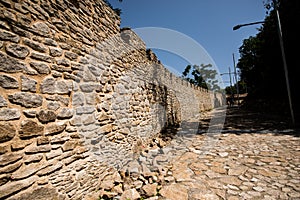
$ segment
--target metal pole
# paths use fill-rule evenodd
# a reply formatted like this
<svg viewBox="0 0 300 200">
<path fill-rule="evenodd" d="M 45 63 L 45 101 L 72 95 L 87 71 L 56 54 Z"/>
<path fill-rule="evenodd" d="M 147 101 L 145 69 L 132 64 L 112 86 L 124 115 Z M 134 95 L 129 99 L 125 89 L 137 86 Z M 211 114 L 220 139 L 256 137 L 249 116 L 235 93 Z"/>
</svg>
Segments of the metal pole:
<svg viewBox="0 0 300 200">
<path fill-rule="evenodd" d="M 228 75 L 229 73 L 230 83 L 230 87 L 231 95 L 230 99 L 232 99 L 233 103 L 234 101 L 234 96 L 232 86 L 232 81 L 231 74 L 231 70 L 229 66 L 229 71 Z M 230 102 L 231 102 L 232 101 L 230 101 Z M 231 105 L 231 104 L 230 103 L 230 105 Z"/>
<path fill-rule="evenodd" d="M 236 67 L 234 53 L 231 55 L 233 55 L 233 59 L 234 69 L 234 73 L 236 82 L 237 96 L 238 108 L 239 106 L 239 88 L 237 76 Z"/>
<path fill-rule="evenodd" d="M 287 90 L 289 103 L 290 111 L 291 116 L 293 125 L 295 125 L 295 121 L 293 108 L 291 95 L 289 81 L 288 70 L 287 66 L 285 53 L 284 48 L 282 32 L 280 19 L 279 14 L 276 3 L 274 0 L 273 1 L 276 14 L 277 21 L 278 27 L 279 41 L 280 39 L 280 45 L 282 57 L 284 68 L 286 83 Z"/>
</svg>

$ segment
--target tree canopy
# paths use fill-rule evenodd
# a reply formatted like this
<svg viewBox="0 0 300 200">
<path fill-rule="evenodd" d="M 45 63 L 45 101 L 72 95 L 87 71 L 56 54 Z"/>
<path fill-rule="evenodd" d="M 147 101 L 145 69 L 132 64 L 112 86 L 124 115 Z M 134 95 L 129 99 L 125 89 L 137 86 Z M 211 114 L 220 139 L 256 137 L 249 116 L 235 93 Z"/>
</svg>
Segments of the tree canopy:
<svg viewBox="0 0 300 200">
<path fill-rule="evenodd" d="M 196 65 L 187 65 L 183 72 L 182 73 L 182 78 L 195 85 L 200 87 L 215 91 L 219 91 L 221 89 L 219 85 L 218 86 L 218 82 L 216 79 L 217 71 L 213 69 L 211 64 L 204 65 L 206 64 L 201 64 L 200 66 Z"/>
<path fill-rule="evenodd" d="M 299 29 L 300 25 L 300 0 L 279 0 L 275 1 L 267 0 L 265 4 L 267 12 L 264 22 L 256 36 L 252 36 L 244 40 L 242 45 L 239 49 L 240 55 L 237 65 L 241 72 L 241 80 L 245 82 L 247 85 L 249 96 L 255 99 L 264 99 L 266 105 L 275 109 L 273 110 L 279 110 L 279 108 L 288 112 L 288 103 L 287 88 L 279 37 L 278 30 L 278 22 L 275 7 L 276 5 L 279 12 L 280 20 L 282 31 L 284 51 L 288 69 L 288 79 L 290 84 L 293 104 L 295 111 L 299 113 L 300 107 L 299 103 L 300 101 L 297 85 L 298 85 L 299 68 L 297 63 L 299 63 L 298 58 L 299 39 L 300 35 Z M 276 107 L 276 105 L 281 105 L 280 107 Z"/>
</svg>

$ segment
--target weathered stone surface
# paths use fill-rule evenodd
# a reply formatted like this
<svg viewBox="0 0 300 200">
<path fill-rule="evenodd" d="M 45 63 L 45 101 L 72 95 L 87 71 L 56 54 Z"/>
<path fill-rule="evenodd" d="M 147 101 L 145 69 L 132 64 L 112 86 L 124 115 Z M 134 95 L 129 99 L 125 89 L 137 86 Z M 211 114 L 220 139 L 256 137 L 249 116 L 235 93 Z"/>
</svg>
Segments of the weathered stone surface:
<svg viewBox="0 0 300 200">
<path fill-rule="evenodd" d="M 57 81 L 53 78 L 52 77 L 44 79 L 41 85 L 41 92 L 47 94 L 67 94 L 71 92 L 72 90 L 73 85 L 71 81 L 64 81 L 66 80 L 61 81 Z"/>
<path fill-rule="evenodd" d="M 17 43 L 19 42 L 20 38 L 19 36 L 11 32 L 6 31 L 2 30 L 0 30 L 0 39 L 5 41 L 9 41 Z"/>
<path fill-rule="evenodd" d="M 47 104 L 47 108 L 50 110 L 55 110 L 55 111 L 59 109 L 60 107 L 60 106 L 59 102 L 55 101 L 48 101 Z"/>
<path fill-rule="evenodd" d="M 148 184 L 143 186 L 142 188 L 145 193 L 147 197 L 155 196 L 157 193 L 157 188 L 158 184 L 156 183 L 152 183 L 154 184 Z"/>
<path fill-rule="evenodd" d="M 30 66 L 35 69 L 38 73 L 43 74 L 49 74 L 50 72 L 50 68 L 45 63 L 37 62 L 32 62 L 31 61 Z"/>
<path fill-rule="evenodd" d="M 51 150 L 51 145 L 45 145 L 35 146 L 34 145 L 26 147 L 25 152 L 26 153 L 30 154 L 39 153 L 50 152 Z"/>
<path fill-rule="evenodd" d="M 50 63 L 53 61 L 53 58 L 45 54 L 35 52 L 31 52 L 31 53 L 30 57 L 34 59 Z"/>
<path fill-rule="evenodd" d="M 77 92 L 73 94 L 72 99 L 72 104 L 74 107 L 81 106 L 84 104 L 85 100 L 84 94 L 80 92 Z"/>
<path fill-rule="evenodd" d="M 0 145 L 0 155 L 7 153 L 10 149 L 10 146 L 8 145 Z"/>
<path fill-rule="evenodd" d="M 42 104 L 43 100 L 42 96 L 36 94 L 32 94 L 24 92 L 17 92 L 12 95 L 8 95 L 8 99 L 13 103 L 18 104 L 27 108 L 33 108 L 40 107 Z"/>
<path fill-rule="evenodd" d="M 37 140 L 37 145 L 49 144 L 50 140 L 50 138 L 45 136 L 41 136 L 43 137 L 39 137 Z"/>
<path fill-rule="evenodd" d="M 57 118 L 57 116 L 55 112 L 50 110 L 45 110 L 44 109 L 40 110 L 37 114 L 37 118 L 38 118 L 40 122 L 45 123 L 51 122 L 56 120 L 55 119 Z"/>
<path fill-rule="evenodd" d="M 27 147 L 28 143 L 29 142 L 25 142 L 22 140 L 14 140 L 12 144 L 11 142 L 11 149 L 14 151 L 20 150 L 25 148 L 26 145 Z"/>
<path fill-rule="evenodd" d="M 65 198 L 62 195 L 58 194 L 56 189 L 46 186 L 42 186 L 40 187 L 33 189 L 35 190 L 30 190 L 27 192 L 23 193 L 19 195 L 13 196 L 15 197 L 10 198 L 10 200 L 32 200 L 36 199 L 41 200 L 60 200 Z M 40 181 L 39 179 L 38 182 Z"/>
<path fill-rule="evenodd" d="M 120 200 L 129 200 L 127 199 L 133 200 L 137 200 L 141 198 L 140 194 L 138 193 L 136 189 L 132 188 L 134 189 L 131 189 L 125 190 L 123 194 L 121 195 Z"/>
<path fill-rule="evenodd" d="M 95 108 L 92 106 L 80 106 L 82 107 L 77 107 L 76 110 L 76 114 L 80 115 L 85 114 L 90 114 L 95 112 Z"/>
<path fill-rule="evenodd" d="M 32 118 L 36 117 L 36 110 L 23 110 L 24 115 L 29 118 Z"/>
<path fill-rule="evenodd" d="M 54 40 L 50 38 L 45 38 L 44 44 L 47 45 L 55 47 L 58 46 L 57 42 Z"/>
<path fill-rule="evenodd" d="M 99 133 L 108 133 L 112 131 L 113 129 L 113 125 L 111 124 L 107 124 L 102 126 L 99 128 Z"/>
<path fill-rule="evenodd" d="M 3 191 L 0 194 L 0 199 L 5 198 L 8 196 L 21 190 L 28 187 L 34 183 L 37 179 L 37 177 L 33 176 L 26 179 L 17 181 L 13 181 L 6 184 L 2 186 L 0 186 L 0 191 Z"/>
<path fill-rule="evenodd" d="M 171 184 L 171 185 L 163 187 L 160 191 L 160 194 L 164 197 L 171 200 L 179 200 L 177 199 L 184 200 L 188 200 L 188 193 L 187 189 L 183 186 L 179 184 Z"/>
<path fill-rule="evenodd" d="M 81 84 L 80 85 L 80 89 L 84 92 L 91 92 L 95 90 L 97 86 L 97 84 L 93 83 L 83 83 Z"/>
<path fill-rule="evenodd" d="M 7 102 L 5 98 L 4 97 L 0 95 L 0 109 L 2 107 L 6 107 L 7 106 Z"/>
<path fill-rule="evenodd" d="M 48 36 L 50 32 L 50 28 L 45 24 L 47 23 L 41 22 L 37 22 L 35 23 L 34 23 L 32 27 L 33 27 L 35 33 L 36 33 L 42 36 Z"/>
<path fill-rule="evenodd" d="M 74 110 L 69 108 L 62 108 L 59 112 L 57 117 L 60 119 L 67 119 L 72 118 L 74 114 Z"/>
<path fill-rule="evenodd" d="M 36 122 L 32 120 L 23 120 L 21 124 L 21 128 L 19 132 L 19 134 L 20 138 L 25 139 L 29 137 L 42 135 L 44 130 L 44 126 L 40 125 Z"/>
<path fill-rule="evenodd" d="M 78 55 L 78 54 L 72 52 L 66 51 L 65 53 L 65 57 L 69 58 L 69 59 L 74 61 L 75 60 L 77 59 Z"/>
<path fill-rule="evenodd" d="M 63 151 L 66 152 L 64 151 L 69 151 L 75 149 L 76 146 L 78 146 L 78 141 L 74 140 L 69 140 L 71 141 L 68 141 L 65 143 L 64 144 L 62 147 Z"/>
<path fill-rule="evenodd" d="M 10 140 L 14 137 L 16 133 L 16 129 L 15 129 L 14 125 L 8 122 L 0 122 L 0 142 L 5 142 Z"/>
<path fill-rule="evenodd" d="M 62 150 L 60 149 L 56 149 L 58 150 L 52 150 L 51 152 L 47 153 L 46 154 L 46 159 L 49 160 L 61 155 L 62 154 Z"/>
<path fill-rule="evenodd" d="M 44 167 L 42 165 L 41 163 L 29 163 L 31 164 L 23 165 L 18 169 L 18 170 L 13 173 L 11 177 L 13 181 L 14 180 L 23 179 L 29 177 L 31 175 L 32 175 Z"/>
<path fill-rule="evenodd" d="M 31 79 L 23 75 L 21 75 L 21 90 L 24 91 L 36 92 L 36 88 L 37 82 L 33 79 Z"/>
<path fill-rule="evenodd" d="M 40 88 L 42 93 L 50 94 L 54 94 L 56 91 L 55 86 L 55 82 L 56 82 L 54 78 L 50 77 L 51 78 L 45 78 L 41 84 Z"/>
<path fill-rule="evenodd" d="M 51 166 L 46 167 L 48 168 L 43 169 L 37 173 L 37 175 L 42 176 L 44 176 L 52 173 L 57 170 L 58 170 L 63 167 L 62 163 L 56 163 L 58 164 Z"/>
<path fill-rule="evenodd" d="M 14 58 L 7 56 L 1 52 L 0 53 L 0 63 L 1 63 L 0 67 L 0 71 L 5 72 L 12 73 L 16 72 L 20 72 L 26 69 L 26 65 L 18 60 Z"/>
<path fill-rule="evenodd" d="M 18 161 L 13 163 L 6 166 L 0 168 L 0 174 L 7 173 L 11 173 L 17 170 L 23 163 L 24 162 L 20 160 Z"/>
<path fill-rule="evenodd" d="M 60 124 L 62 125 L 58 124 L 53 124 L 51 125 L 50 125 L 46 128 L 45 133 L 45 135 L 51 135 L 60 133 L 64 131 L 67 125 L 65 124 Z"/>
<path fill-rule="evenodd" d="M 28 46 L 34 50 L 44 53 L 47 51 L 47 48 L 43 45 L 40 43 L 30 40 L 26 38 L 25 37 L 23 41 L 24 43 L 24 44 Z"/>
<path fill-rule="evenodd" d="M 18 109 L 12 108 L 1 108 L 0 111 L 0 121 L 4 121 L 13 120 L 19 119 L 21 116 L 20 111 Z"/>
<path fill-rule="evenodd" d="M 18 82 L 16 78 L 15 80 L 15 78 L 11 76 L 5 75 L 0 74 L 0 86 L 6 89 L 15 89 L 19 87 L 19 83 Z"/>
<path fill-rule="evenodd" d="M 6 50 L 9 55 L 19 58 L 23 59 L 27 57 L 29 54 L 29 49 L 27 47 L 16 44 L 11 44 L 7 46 L 6 45 Z"/>
<path fill-rule="evenodd" d="M 5 184 L 6 183 L 10 180 L 10 175 L 8 174 L 4 174 L 0 175 L 0 186 Z"/>
<path fill-rule="evenodd" d="M 62 49 L 53 47 L 49 47 L 50 53 L 50 55 L 54 57 L 58 57 L 62 55 Z"/>
<path fill-rule="evenodd" d="M 58 65 L 62 65 L 66 67 L 69 67 L 70 65 L 70 61 L 66 59 L 62 58 L 64 59 L 56 59 L 57 66 Z"/>
<path fill-rule="evenodd" d="M 2 155 L 1 154 L 0 161 L 0 165 L 1 167 L 15 162 L 21 159 L 22 157 L 22 155 L 15 153 L 10 153 Z"/>
<path fill-rule="evenodd" d="M 59 94 L 67 94 L 71 92 L 72 90 L 72 88 L 73 86 L 71 81 L 57 81 L 56 84 L 56 93 Z"/>
</svg>

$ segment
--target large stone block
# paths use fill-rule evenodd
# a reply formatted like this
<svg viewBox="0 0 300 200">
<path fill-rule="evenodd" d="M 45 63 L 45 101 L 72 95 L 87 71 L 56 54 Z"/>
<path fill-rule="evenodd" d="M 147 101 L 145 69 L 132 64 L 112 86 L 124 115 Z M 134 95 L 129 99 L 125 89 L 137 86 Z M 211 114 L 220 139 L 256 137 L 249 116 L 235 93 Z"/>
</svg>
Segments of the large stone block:
<svg viewBox="0 0 300 200">
<path fill-rule="evenodd" d="M 57 80 L 51 77 L 47 77 L 49 78 L 45 78 L 41 84 L 41 92 L 45 94 L 67 94 L 71 92 L 73 87 L 72 81 L 64 81 L 66 80 L 59 81 L 55 81 Z"/>
<path fill-rule="evenodd" d="M 21 75 L 21 90 L 24 91 L 36 92 L 36 88 L 37 82 L 33 79 L 31 79 L 23 75 Z"/>
<path fill-rule="evenodd" d="M 21 159 L 22 157 L 22 155 L 21 154 L 13 153 L 6 153 L 8 154 L 1 155 L 0 160 L 0 167 L 2 167 L 13 163 Z"/>
<path fill-rule="evenodd" d="M 0 71 L 11 73 L 20 72 L 26 69 L 26 67 L 25 63 L 21 62 L 18 60 L 14 58 L 8 56 L 0 52 L 0 63 L 1 63 L 0 67 Z"/>
<path fill-rule="evenodd" d="M 19 87 L 19 83 L 18 82 L 16 78 L 15 80 L 15 78 L 11 76 L 5 75 L 0 74 L 0 86 L 6 89 L 15 89 Z"/>
<path fill-rule="evenodd" d="M 5 142 L 10 140 L 14 137 L 16 133 L 16 129 L 15 128 L 12 124 L 8 122 L 7 124 L 7 122 L 3 123 L 5 122 L 0 122 L 0 142 Z"/>
<path fill-rule="evenodd" d="M 49 74 L 50 72 L 50 68 L 45 63 L 39 62 L 32 62 L 31 61 L 30 66 L 35 69 L 38 73 L 43 74 Z"/>
<path fill-rule="evenodd" d="M 14 194 L 14 193 L 18 192 L 23 189 L 27 188 L 33 184 L 38 178 L 34 176 L 33 176 L 23 180 L 17 181 L 13 181 L 8 183 L 1 186 L 0 187 L 0 191 L 3 191 L 0 194 L 0 199 L 4 199 L 10 195 Z"/>
<path fill-rule="evenodd" d="M 23 120 L 21 124 L 21 128 L 19 132 L 19 135 L 21 139 L 25 139 L 29 137 L 38 136 L 42 135 L 44 130 L 44 126 L 40 125 L 36 122 L 32 120 Z"/>
<path fill-rule="evenodd" d="M 56 117 L 57 119 L 57 114 L 53 111 L 49 110 L 45 110 L 44 109 L 40 110 L 37 114 L 37 118 L 38 118 L 40 122 L 45 123 L 46 123 L 50 122 L 55 121 Z"/>
<path fill-rule="evenodd" d="M 20 111 L 18 109 L 12 108 L 1 108 L 0 111 L 0 121 L 4 121 L 13 120 L 19 119 L 21 116 Z"/>
<path fill-rule="evenodd" d="M 29 50 L 27 47 L 16 44 L 11 44 L 6 47 L 6 50 L 8 54 L 17 58 L 23 59 L 27 57 L 28 56 L 30 51 Z"/>
<path fill-rule="evenodd" d="M 24 92 L 17 92 L 12 95 L 8 95 L 8 98 L 12 103 L 19 104 L 24 107 L 29 108 L 33 108 L 40 107 L 42 104 L 43 100 L 42 96 L 35 94 L 28 93 Z"/>
<path fill-rule="evenodd" d="M 0 39 L 4 41 L 9 41 L 17 43 L 19 42 L 20 38 L 19 36 L 11 32 L 6 31 L 2 30 L 0 30 Z"/>
<path fill-rule="evenodd" d="M 7 102 L 5 98 L 4 97 L 0 95 L 0 107 L 6 107 L 7 106 Z"/>
<path fill-rule="evenodd" d="M 74 110 L 69 108 L 63 108 L 59 111 L 58 116 L 58 118 L 61 119 L 65 119 L 72 118 L 74 114 Z"/>
</svg>

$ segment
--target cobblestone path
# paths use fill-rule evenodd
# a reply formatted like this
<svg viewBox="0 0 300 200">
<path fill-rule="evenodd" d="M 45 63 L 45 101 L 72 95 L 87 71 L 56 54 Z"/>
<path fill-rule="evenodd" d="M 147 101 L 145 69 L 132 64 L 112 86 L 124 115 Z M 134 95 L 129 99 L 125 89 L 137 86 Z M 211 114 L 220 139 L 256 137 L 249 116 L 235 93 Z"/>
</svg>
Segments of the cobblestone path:
<svg viewBox="0 0 300 200">
<path fill-rule="evenodd" d="M 263 134 L 249 133 L 236 135 L 236 134 L 221 134 L 219 140 L 210 151 L 200 155 L 197 154 L 197 149 L 201 140 L 201 136 L 197 136 L 191 147 L 194 151 L 184 153 L 173 164 L 171 170 L 175 182 L 165 186 L 160 190 L 160 194 L 170 199 L 231 199 L 277 199 L 300 199 L 300 139 L 289 135 L 277 135 L 270 133 Z"/>
<path fill-rule="evenodd" d="M 137 163 L 141 166 L 134 169 L 129 167 L 126 170 L 138 172 L 140 174 L 132 181 L 130 186 L 123 183 L 125 190 L 120 199 L 146 199 L 151 200 L 158 199 L 181 200 L 199 200 L 224 199 L 228 200 L 251 199 L 272 199 L 276 200 L 287 199 L 300 199 L 300 138 L 292 134 L 295 130 L 281 129 L 277 129 L 279 121 L 272 122 L 277 124 L 270 125 L 271 121 L 265 122 L 261 122 L 268 126 L 267 130 L 261 126 L 249 128 L 243 127 L 238 128 L 232 122 L 225 124 L 225 129 L 219 134 L 209 136 L 206 134 L 194 134 L 187 137 L 178 137 L 173 139 L 171 143 L 162 148 L 158 148 L 154 146 L 141 153 Z M 208 140 L 213 142 L 208 144 Z M 211 145 L 207 148 L 207 144 Z"/>
</svg>

